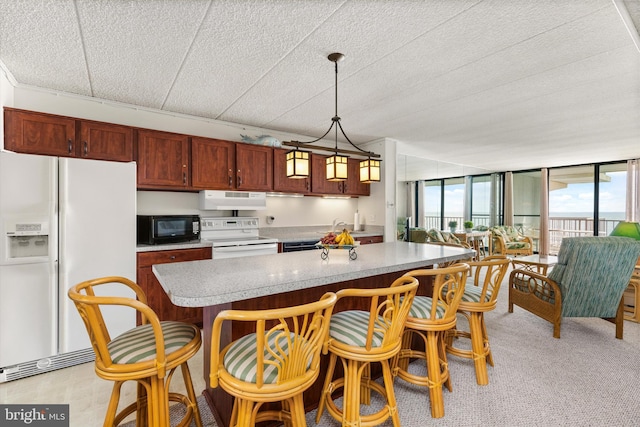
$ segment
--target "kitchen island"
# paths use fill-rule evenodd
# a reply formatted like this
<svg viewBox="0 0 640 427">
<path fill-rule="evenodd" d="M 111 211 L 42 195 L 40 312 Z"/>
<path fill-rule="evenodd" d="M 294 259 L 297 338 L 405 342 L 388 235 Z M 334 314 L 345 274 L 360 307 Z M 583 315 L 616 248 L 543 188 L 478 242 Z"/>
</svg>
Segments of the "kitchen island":
<svg viewBox="0 0 640 427">
<path fill-rule="evenodd" d="M 462 248 L 418 243 L 396 242 L 387 242 L 356 247 L 357 259 L 351 261 L 344 250 L 332 250 L 327 260 L 321 260 L 320 251 L 294 252 L 233 259 L 194 261 L 170 264 L 153 265 L 153 270 L 164 290 L 175 305 L 187 307 L 203 307 L 204 377 L 207 385 L 209 374 L 211 327 L 216 314 L 225 309 L 238 309 L 253 310 L 291 306 L 318 300 L 325 292 L 351 287 L 367 288 L 389 286 L 393 280 L 407 271 L 419 268 L 428 268 L 438 263 L 469 258 L 473 251 Z M 228 426 L 233 403 L 232 398 L 220 388 L 212 389 L 208 387 L 204 393 L 219 426 Z M 312 410 L 317 404 L 321 390 L 323 377 L 321 372 L 318 382 L 305 393 L 305 407 Z M 252 331 L 245 329 L 245 325 L 239 323 L 228 326 L 223 335 L 228 343 Z M 335 306 L 337 311 L 354 307 Z"/>
</svg>

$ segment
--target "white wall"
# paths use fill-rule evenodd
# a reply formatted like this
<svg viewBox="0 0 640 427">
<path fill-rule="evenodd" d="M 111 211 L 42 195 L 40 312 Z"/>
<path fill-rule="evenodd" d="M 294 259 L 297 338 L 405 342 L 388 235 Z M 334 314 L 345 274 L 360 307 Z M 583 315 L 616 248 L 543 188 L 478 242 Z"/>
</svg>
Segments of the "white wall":
<svg viewBox="0 0 640 427">
<path fill-rule="evenodd" d="M 5 105 L 17 108 L 54 114 L 192 135 L 217 138 L 235 141 L 242 141 L 241 134 L 252 137 L 267 134 L 282 140 L 310 140 L 309 136 L 287 134 L 270 130 L 177 114 L 64 93 L 60 93 L 22 85 L 13 86 L 7 81 L 12 97 Z M 265 216 L 275 216 L 273 227 L 326 225 L 331 223 L 336 218 L 352 225 L 355 211 L 359 208 L 364 224 L 385 225 L 385 180 L 390 179 L 384 174 L 382 183 L 371 184 L 372 196 L 352 199 L 326 199 L 318 197 L 293 198 L 289 197 L 268 197 L 266 211 L 241 211 L 240 216 L 259 216 L 261 226 L 267 226 Z M 228 216 L 232 212 L 198 211 L 198 193 L 152 191 L 139 191 L 137 198 L 138 214 L 172 214 L 191 213 L 206 216 Z M 383 141 L 377 141 L 369 148 L 385 157 Z M 395 175 L 391 179 L 395 184 Z"/>
<path fill-rule="evenodd" d="M 353 217 L 358 204 L 358 199 L 327 199 L 319 197 L 267 197 L 267 209 L 259 211 L 239 211 L 238 216 L 254 216 L 259 218 L 261 227 L 278 227 L 330 225 L 335 218 L 349 224 L 353 223 Z M 138 214 L 195 214 L 205 217 L 213 217 L 230 216 L 232 211 L 204 211 L 198 209 L 198 193 L 151 191 L 137 191 L 137 204 Z M 272 224 L 267 224 L 266 217 L 272 215 L 275 219 Z"/>
</svg>

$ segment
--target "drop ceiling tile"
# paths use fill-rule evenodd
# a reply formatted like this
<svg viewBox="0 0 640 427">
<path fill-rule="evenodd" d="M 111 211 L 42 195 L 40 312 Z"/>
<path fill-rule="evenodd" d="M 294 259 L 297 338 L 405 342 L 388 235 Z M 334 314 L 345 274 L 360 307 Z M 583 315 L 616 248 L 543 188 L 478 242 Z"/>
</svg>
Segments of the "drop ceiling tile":
<svg viewBox="0 0 640 427">
<path fill-rule="evenodd" d="M 81 27 L 87 53 L 87 59 L 94 92 L 94 96 L 148 107 L 161 108 L 165 98 L 168 94 L 206 11 L 209 2 L 197 0 L 184 0 L 178 1 L 168 0 L 113 2 L 86 0 L 77 0 Z"/>
<path fill-rule="evenodd" d="M 288 58 L 298 45 L 338 8 L 342 2 L 334 1 L 292 2 L 259 2 L 216 1 L 212 3 L 211 9 L 195 41 L 187 60 L 165 105 L 166 109 L 232 121 L 239 119 L 246 124 L 256 124 L 255 116 L 259 116 L 273 104 L 283 107 L 277 95 L 251 98 L 249 109 L 251 113 L 238 117 L 225 114 L 237 101 L 248 93 L 254 93 L 256 87 L 267 75 L 274 73 L 274 69 L 294 67 L 298 70 L 306 66 L 291 62 Z M 293 83 L 277 74 L 278 85 L 282 87 Z"/>
<path fill-rule="evenodd" d="M 73 0 L 47 1 L 5 1 L 0 2 L 0 58 L 18 83 L 85 95 L 91 95 L 85 60 Z"/>
</svg>

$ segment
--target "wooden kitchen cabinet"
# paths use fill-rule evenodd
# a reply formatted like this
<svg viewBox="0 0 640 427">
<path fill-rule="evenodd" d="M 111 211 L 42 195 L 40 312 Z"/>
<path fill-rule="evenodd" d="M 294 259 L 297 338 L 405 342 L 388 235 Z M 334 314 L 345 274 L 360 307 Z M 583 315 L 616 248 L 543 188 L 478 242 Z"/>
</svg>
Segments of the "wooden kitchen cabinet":
<svg viewBox="0 0 640 427">
<path fill-rule="evenodd" d="M 206 138 L 193 137 L 191 142 L 192 156 L 192 186 L 197 189 L 230 189 L 234 188 L 235 182 L 235 143 L 230 141 L 221 140 Z"/>
<path fill-rule="evenodd" d="M 291 150 L 285 149 L 274 148 L 273 155 L 273 187 L 274 191 L 291 193 L 306 194 L 310 194 L 311 190 L 311 177 L 296 179 L 286 177 L 286 153 Z M 309 169 L 312 169 L 311 164 Z"/>
<path fill-rule="evenodd" d="M 23 153 L 70 157 L 75 156 L 76 148 L 75 119 L 71 118 L 41 113 L 4 108 L 5 140 L 5 149 Z"/>
<path fill-rule="evenodd" d="M 148 304 L 158 316 L 160 320 L 169 320 L 182 321 L 191 323 L 202 324 L 202 308 L 196 307 L 180 307 L 173 305 L 152 271 L 152 265 L 177 262 L 210 259 L 212 258 L 212 249 L 210 248 L 202 248 L 145 252 L 139 252 L 137 255 L 137 283 L 142 288 L 146 295 Z M 137 324 L 140 324 L 140 316 L 138 312 L 137 319 Z"/>
<path fill-rule="evenodd" d="M 206 138 L 192 137 L 192 188 L 197 189 L 216 189 L 220 190 L 233 189 L 248 191 L 273 191 L 273 148 L 259 145 L 239 143 L 229 141 Z"/>
<path fill-rule="evenodd" d="M 312 169 L 311 174 L 312 178 L 311 183 L 312 193 L 317 194 L 339 195 L 360 196 L 368 196 L 370 193 L 370 184 L 361 183 L 359 179 L 359 166 L 360 160 L 348 158 L 348 179 L 344 181 L 332 182 L 326 180 L 326 160 L 327 156 L 312 154 Z"/>
<path fill-rule="evenodd" d="M 16 152 L 65 157 L 77 157 L 90 159 L 127 162 L 133 160 L 133 131 L 131 127 L 54 115 L 29 111 L 5 108 L 4 114 L 5 124 L 5 148 Z"/>
<path fill-rule="evenodd" d="M 137 188 L 144 189 L 186 190 L 190 188 L 190 153 L 189 136 L 158 131 L 148 130 L 137 130 Z"/>
<path fill-rule="evenodd" d="M 359 241 L 361 245 L 368 244 L 378 243 L 382 243 L 383 241 L 383 236 L 381 235 L 379 236 L 370 236 L 354 237 L 354 240 Z"/>
<path fill-rule="evenodd" d="M 133 160 L 133 127 L 112 124 L 92 121 L 78 120 L 76 125 L 79 129 L 79 144 L 77 144 L 77 154 L 79 157 L 95 159 L 128 162 Z"/>
</svg>

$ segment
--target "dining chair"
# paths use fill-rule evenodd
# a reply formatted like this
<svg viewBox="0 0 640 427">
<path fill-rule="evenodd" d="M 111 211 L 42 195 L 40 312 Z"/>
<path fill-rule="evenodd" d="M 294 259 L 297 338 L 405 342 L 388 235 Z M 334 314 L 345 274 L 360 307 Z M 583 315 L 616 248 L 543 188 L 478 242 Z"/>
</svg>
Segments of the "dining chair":
<svg viewBox="0 0 640 427">
<path fill-rule="evenodd" d="M 393 379 L 389 361 L 400 351 L 402 331 L 418 286 L 417 279 L 410 277 L 399 277 L 389 287 L 370 289 L 343 289 L 337 292 L 339 302 L 348 302 L 348 307 L 368 307 L 368 310 L 350 309 L 333 314 L 329 331 L 329 337 L 324 351 L 330 354 L 329 363 L 316 417 L 316 423 L 319 423 L 325 408 L 330 415 L 344 426 L 371 426 L 379 424 L 390 418 L 394 427 L 400 427 L 400 420 L 393 387 Z M 385 407 L 374 413 L 365 415 L 360 412 L 361 404 L 370 405 L 371 390 L 380 394 L 385 400 Z M 371 379 L 371 363 L 379 363 L 382 368 L 383 385 Z M 333 379 L 338 358 L 342 361 L 343 377 Z M 342 408 L 336 405 L 334 392 L 343 389 Z"/>
<path fill-rule="evenodd" d="M 421 277 L 429 279 L 432 284 L 431 296 L 416 296 L 406 321 L 406 328 L 403 333 L 402 347 L 393 363 L 393 375 L 413 384 L 427 387 L 429 391 L 432 418 L 439 418 L 444 416 L 444 406 L 442 389 L 444 384 L 451 392 L 452 390 L 445 347 L 445 333 L 456 325 L 456 313 L 465 288 L 465 282 L 470 267 L 465 263 L 458 263 L 448 267 L 414 270 L 406 273 L 404 277 Z M 409 371 L 409 362 L 413 359 L 421 359 L 425 361 L 426 367 L 426 376 L 415 373 Z"/>
<path fill-rule="evenodd" d="M 490 347 L 485 320 L 484 313 L 495 309 L 500 288 L 509 266 L 510 258 L 500 255 L 493 255 L 485 258 L 481 261 L 466 262 L 470 267 L 470 272 L 457 312 L 467 319 L 469 330 L 463 330 L 459 328 L 460 321 L 454 327 L 447 331 L 446 338 L 446 351 L 450 354 L 473 360 L 475 369 L 477 385 L 488 385 L 487 363 L 494 367 L 493 358 Z M 461 338 L 468 338 L 471 342 L 471 349 L 453 345 Z"/>
<path fill-rule="evenodd" d="M 319 375 L 321 352 L 326 341 L 331 314 L 336 300 L 336 294 L 328 292 L 319 301 L 291 307 L 261 310 L 226 310 L 219 313 L 213 323 L 211 343 L 210 385 L 214 388 L 219 386 L 235 398 L 230 422 L 231 426 L 249 427 L 266 420 L 284 421 L 287 426 L 306 426 L 303 392 L 313 385 Z M 220 351 L 221 337 L 225 334 L 224 325 L 229 322 L 249 322 L 255 331 L 235 340 Z M 281 409 L 262 409 L 263 404 L 269 402 L 281 402 Z"/>
<path fill-rule="evenodd" d="M 67 294 L 74 303 L 87 329 L 95 355 L 95 373 L 105 380 L 115 381 L 103 426 L 116 426 L 135 411 L 137 426 L 170 427 L 169 402 L 178 402 L 185 406 L 187 412 L 179 425 L 189 425 L 193 420 L 197 427 L 203 427 L 187 361 L 197 353 L 201 345 L 201 333 L 199 327 L 187 323 L 172 321 L 161 321 L 148 305 L 144 292 L 137 284 L 124 277 L 111 276 L 86 281 L 71 287 Z M 114 305 L 125 306 L 140 312 L 142 324 L 112 339 L 101 309 Z M 126 381 L 135 381 L 137 385 L 137 400 L 117 413 L 121 388 Z M 135 294 L 136 298 L 104 296 L 99 288 L 106 286 L 120 285 L 130 288 Z M 180 367 L 187 395 L 169 391 L 171 380 L 178 366 Z"/>
</svg>

